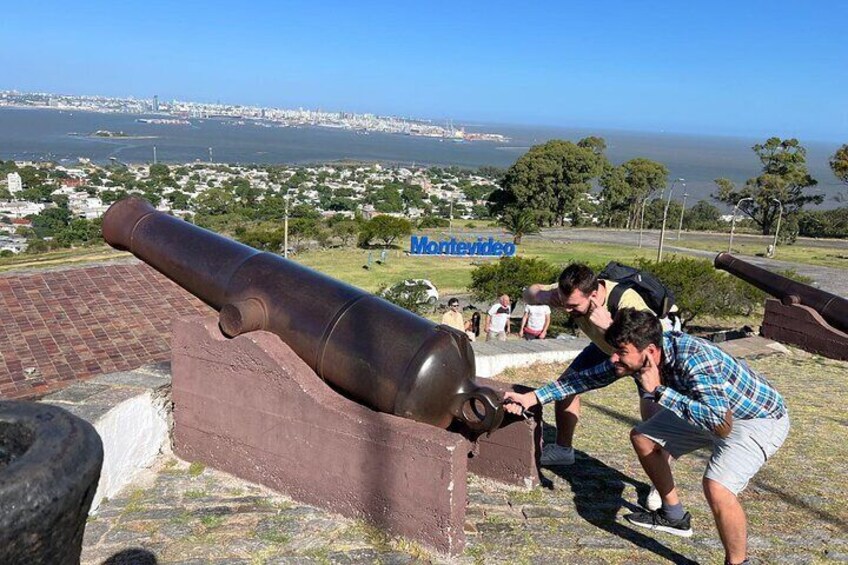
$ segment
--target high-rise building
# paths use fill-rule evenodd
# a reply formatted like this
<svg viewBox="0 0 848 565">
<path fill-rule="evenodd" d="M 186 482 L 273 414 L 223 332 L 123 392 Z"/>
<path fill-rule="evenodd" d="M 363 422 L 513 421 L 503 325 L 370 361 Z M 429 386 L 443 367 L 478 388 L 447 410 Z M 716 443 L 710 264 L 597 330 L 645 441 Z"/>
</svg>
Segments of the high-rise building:
<svg viewBox="0 0 848 565">
<path fill-rule="evenodd" d="M 23 189 L 22 180 L 20 176 L 17 172 L 12 172 L 7 174 L 8 191 L 13 194 L 22 190 Z"/>
<path fill-rule="evenodd" d="M 158 95 L 154 95 L 152 105 L 152 109 L 155 113 L 159 111 L 159 102 Z"/>
</svg>

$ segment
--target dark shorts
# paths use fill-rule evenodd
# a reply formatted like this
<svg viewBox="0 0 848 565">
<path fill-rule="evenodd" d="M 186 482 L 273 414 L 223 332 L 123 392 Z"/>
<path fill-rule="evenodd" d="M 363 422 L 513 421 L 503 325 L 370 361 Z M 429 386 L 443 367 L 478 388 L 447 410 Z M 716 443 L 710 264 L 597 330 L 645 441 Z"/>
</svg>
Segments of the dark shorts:
<svg viewBox="0 0 848 565">
<path fill-rule="evenodd" d="M 598 365 L 606 361 L 611 357 L 593 343 L 583 349 L 579 355 L 573 360 L 569 366 L 569 369 L 575 371 L 582 371 Z"/>
<path fill-rule="evenodd" d="M 581 350 L 581 352 L 569 365 L 568 370 L 581 371 L 594 367 L 603 363 L 610 359 L 610 355 L 606 353 L 593 343 Z M 642 391 L 634 378 L 634 383 L 636 384 L 637 392 L 641 396 Z"/>
</svg>

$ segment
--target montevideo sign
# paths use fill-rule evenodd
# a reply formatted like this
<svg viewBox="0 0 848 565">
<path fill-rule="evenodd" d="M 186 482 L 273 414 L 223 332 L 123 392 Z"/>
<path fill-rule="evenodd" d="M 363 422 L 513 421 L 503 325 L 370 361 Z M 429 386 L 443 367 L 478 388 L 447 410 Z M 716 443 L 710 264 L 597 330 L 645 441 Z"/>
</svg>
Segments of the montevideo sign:
<svg viewBox="0 0 848 565">
<path fill-rule="evenodd" d="M 455 238 L 439 241 L 431 240 L 426 236 L 412 236 L 410 243 L 410 255 L 437 255 L 460 256 L 491 256 L 495 257 L 502 256 L 506 257 L 513 256 L 516 252 L 516 245 L 510 242 L 500 242 L 491 237 L 486 240 L 479 236 L 475 242 L 459 241 Z"/>
</svg>

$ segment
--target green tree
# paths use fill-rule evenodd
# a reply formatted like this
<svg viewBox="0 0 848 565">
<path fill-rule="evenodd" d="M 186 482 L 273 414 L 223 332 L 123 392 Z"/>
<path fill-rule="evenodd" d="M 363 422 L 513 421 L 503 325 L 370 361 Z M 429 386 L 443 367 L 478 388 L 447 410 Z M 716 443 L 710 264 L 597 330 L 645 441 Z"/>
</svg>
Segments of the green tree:
<svg viewBox="0 0 848 565">
<path fill-rule="evenodd" d="M 590 191 L 592 179 L 601 174 L 607 162 L 603 154 L 596 153 L 599 147 L 598 142 L 587 138 L 575 144 L 569 141 L 555 140 L 533 147 L 508 170 L 503 180 L 503 189 L 490 194 L 490 209 L 501 213 L 513 205 L 532 212 L 538 221 L 553 225 L 563 225 L 566 217 L 582 213 L 586 193 Z"/>
<path fill-rule="evenodd" d="M 603 225 L 633 229 L 638 227 L 641 216 L 642 203 L 657 191 L 666 188 L 668 169 L 660 163 L 644 158 L 634 158 L 617 167 L 611 167 L 606 169 L 599 182 L 602 188 L 600 195 L 602 201 L 601 212 L 601 221 Z"/>
<path fill-rule="evenodd" d="M 505 211 L 499 225 L 505 228 L 507 232 L 513 236 L 513 241 L 516 245 L 520 244 L 524 235 L 538 233 L 540 230 L 535 216 L 532 211 L 515 208 L 510 208 Z"/>
<path fill-rule="evenodd" d="M 535 258 L 525 258 L 514 256 L 502 258 L 497 261 L 486 263 L 474 269 L 471 274 L 472 282 L 468 288 L 475 300 L 491 300 L 503 294 L 507 294 L 515 301 L 522 296 L 523 288 L 535 283 L 555 283 L 560 273 L 560 268 L 541 259 Z"/>
<path fill-rule="evenodd" d="M 794 216 L 807 204 L 812 203 L 817 204 L 823 202 L 823 196 L 806 194 L 805 190 L 816 185 L 817 181 L 810 176 L 806 164 L 806 151 L 795 138 L 783 140 L 774 136 L 762 144 L 756 144 L 752 148 L 762 165 L 761 175 L 748 179 L 743 187 L 737 188 L 732 181 L 725 178 L 715 179 L 718 191 L 713 197 L 729 205 L 735 205 L 741 198 L 753 198 L 739 209 L 754 221 L 761 229 L 764 235 L 770 234 L 780 212 L 780 207 L 775 204 L 775 199 L 782 203 L 784 214 Z"/>
<path fill-rule="evenodd" d="M 417 184 L 404 184 L 401 190 L 401 197 L 406 211 L 410 208 L 419 208 L 423 206 L 425 194 L 423 188 Z"/>
<path fill-rule="evenodd" d="M 432 309 L 432 306 L 428 305 L 426 299 L 426 289 L 424 285 L 412 285 L 408 284 L 404 281 L 400 281 L 390 285 L 383 285 L 376 291 L 376 295 L 398 306 L 420 315 L 424 313 L 425 309 Z"/>
<path fill-rule="evenodd" d="M 198 195 L 194 202 L 195 209 L 198 215 L 211 216 L 226 214 L 233 211 L 235 204 L 235 200 L 233 194 L 228 190 L 221 188 L 210 188 Z"/>
<path fill-rule="evenodd" d="M 176 190 L 167 194 L 166 197 L 172 208 L 178 210 L 188 210 L 190 203 L 190 199 L 188 195 L 178 190 Z"/>
<path fill-rule="evenodd" d="M 348 246 L 356 237 L 359 231 L 359 224 L 353 220 L 340 220 L 332 223 L 330 227 L 332 235 L 341 240 L 343 246 Z"/>
<path fill-rule="evenodd" d="M 363 225 L 359 233 L 359 239 L 361 247 L 367 247 L 373 239 L 383 240 L 385 247 L 389 247 L 396 239 L 410 234 L 412 230 L 412 225 L 408 220 L 385 215 L 380 215 L 373 218 Z"/>
<path fill-rule="evenodd" d="M 702 200 L 685 211 L 684 218 L 684 224 L 686 229 L 700 231 L 716 230 L 722 227 L 720 210 L 715 206 L 706 201 Z"/>
<path fill-rule="evenodd" d="M 829 161 L 830 167 L 836 177 L 843 183 L 848 184 L 848 144 L 844 144 L 834 154 Z M 841 201 L 848 199 L 848 192 L 845 193 L 847 194 L 838 196 L 837 199 Z"/>
<path fill-rule="evenodd" d="M 101 219 L 89 220 L 80 218 L 71 220 L 67 226 L 56 234 L 56 240 L 59 245 L 63 247 L 68 247 L 102 242 L 101 223 Z"/>
<path fill-rule="evenodd" d="M 37 238 L 54 237 L 69 225 L 71 217 L 68 209 L 61 207 L 54 207 L 42 210 L 39 214 L 27 216 L 32 222 L 32 227 Z"/>
</svg>

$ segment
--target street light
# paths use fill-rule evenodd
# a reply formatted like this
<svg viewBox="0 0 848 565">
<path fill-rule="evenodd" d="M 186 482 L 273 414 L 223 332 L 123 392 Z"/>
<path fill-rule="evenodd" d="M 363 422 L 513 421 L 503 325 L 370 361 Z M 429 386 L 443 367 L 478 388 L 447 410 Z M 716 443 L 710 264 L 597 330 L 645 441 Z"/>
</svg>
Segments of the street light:
<svg viewBox="0 0 848 565">
<path fill-rule="evenodd" d="M 683 198 L 683 202 L 680 217 L 677 235 L 677 240 L 680 240 L 680 238 L 682 227 L 684 216 L 686 202 L 687 196 L 688 198 L 688 193 L 684 193 Z"/>
<path fill-rule="evenodd" d="M 682 182 L 686 179 L 679 178 L 674 180 L 671 186 L 666 204 L 664 208 L 662 225 L 661 226 L 661 230 L 658 248 L 657 262 L 661 263 L 664 243 L 664 237 L 666 226 L 667 216 L 670 203 L 675 185 L 678 182 Z"/>
<path fill-rule="evenodd" d="M 288 231 L 289 209 L 289 202 L 290 196 L 287 191 L 284 195 L 285 206 L 284 227 L 284 258 L 288 258 Z"/>
<path fill-rule="evenodd" d="M 728 253 L 732 253 L 732 246 L 735 227 L 736 215 L 741 203 L 747 200 L 753 201 L 753 197 L 746 197 L 739 200 L 734 207 L 732 219 L 730 235 L 728 249 Z"/>
<path fill-rule="evenodd" d="M 643 233 L 644 216 L 646 203 L 650 197 L 649 196 L 642 200 L 641 208 L 639 236 L 639 240 L 638 247 L 640 248 L 642 247 Z"/>
<path fill-rule="evenodd" d="M 454 196 L 455 196 L 453 191 L 451 191 L 450 205 L 449 214 L 449 234 L 452 235 L 452 230 L 453 210 Z"/>
<path fill-rule="evenodd" d="M 772 201 L 776 202 L 779 206 L 779 212 L 772 250 L 772 256 L 776 255 L 776 250 L 778 241 L 778 237 L 783 209 L 782 203 L 776 198 L 772 198 Z"/>
</svg>

